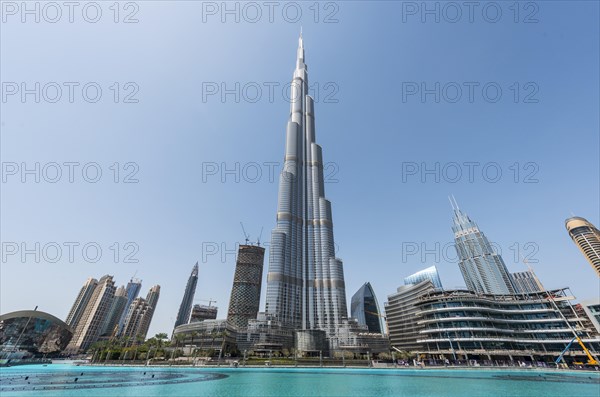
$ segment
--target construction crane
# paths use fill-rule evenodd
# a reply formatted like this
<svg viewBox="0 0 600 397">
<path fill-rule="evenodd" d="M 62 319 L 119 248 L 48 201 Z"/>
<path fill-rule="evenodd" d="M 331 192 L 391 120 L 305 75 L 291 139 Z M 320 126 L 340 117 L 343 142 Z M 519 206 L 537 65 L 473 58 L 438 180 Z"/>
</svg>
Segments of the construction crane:
<svg viewBox="0 0 600 397">
<path fill-rule="evenodd" d="M 212 303 L 217 303 L 217 301 L 211 298 L 207 299 L 197 299 L 194 301 L 199 302 L 208 302 L 208 306 L 210 307 Z"/>
<path fill-rule="evenodd" d="M 575 340 L 580 345 L 587 356 L 588 360 L 587 365 L 597 366 L 599 365 L 598 360 L 594 358 L 581 339 L 577 333 L 577 331 L 573 328 L 556 303 L 553 296 L 547 291 L 545 291 L 549 299 L 552 303 L 554 307 L 563 319 L 570 330 L 573 334 L 573 338 L 559 356 L 555 362 L 556 365 L 562 360 L 564 361 L 563 355 L 570 349 Z M 579 364 L 584 364 L 582 363 L 576 363 Z"/>
<path fill-rule="evenodd" d="M 242 222 L 240 222 L 240 224 L 242 228 L 245 239 L 245 244 L 248 245 L 249 239 L 250 236 L 249 236 L 245 230 L 245 229 Z"/>
<path fill-rule="evenodd" d="M 540 282 L 539 287 L 546 293 L 547 297 L 553 305 L 555 309 L 565 322 L 570 331 L 572 332 L 573 336 L 572 340 L 570 341 L 555 361 L 555 364 L 558 365 L 562 361 L 566 363 L 564 360 L 564 355 L 568 352 L 575 341 L 576 341 L 582 349 L 586 355 L 588 359 L 586 365 L 594 366 L 598 366 L 600 365 L 598 361 L 587 348 L 577 333 L 577 331 L 573 328 L 556 303 L 553 295 L 549 291 L 542 287 Z M 523 263 L 527 265 L 528 269 L 533 273 L 533 269 L 526 259 L 522 256 L 521 256 Z M 585 363 L 576 362 L 574 364 L 583 365 Z"/>
<path fill-rule="evenodd" d="M 593 357 L 591 353 L 584 344 L 580 337 L 576 335 L 573 338 L 555 361 L 555 364 L 558 365 L 562 359 L 564 361 L 563 355 L 564 356 L 576 340 L 585 353 L 587 355 L 588 359 L 587 363 L 575 362 L 573 363 L 580 365 L 586 364 L 592 366 L 598 366 L 599 364 L 597 360 Z"/>
<path fill-rule="evenodd" d="M 261 239 L 264 227 L 261 227 L 261 230 L 257 240 L 257 244 L 260 248 L 260 239 Z"/>
</svg>

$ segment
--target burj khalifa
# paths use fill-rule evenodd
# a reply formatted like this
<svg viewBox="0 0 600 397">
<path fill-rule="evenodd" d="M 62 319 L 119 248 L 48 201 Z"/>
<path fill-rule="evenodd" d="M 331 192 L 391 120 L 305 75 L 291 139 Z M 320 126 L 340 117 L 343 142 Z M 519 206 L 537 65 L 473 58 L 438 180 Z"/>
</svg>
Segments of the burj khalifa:
<svg viewBox="0 0 600 397">
<path fill-rule="evenodd" d="M 272 232 L 267 280 L 266 312 L 284 325 L 297 330 L 323 330 L 330 336 L 335 335 L 337 327 L 347 315 L 347 309 L 342 261 L 335 257 L 331 203 L 325 198 L 322 149 L 315 141 L 315 124 L 314 101 L 308 94 L 308 74 L 302 36 L 300 35 L 295 69 L 291 86 L 290 115 L 287 125 L 284 164 L 279 180 L 278 205 L 275 227 Z"/>
</svg>

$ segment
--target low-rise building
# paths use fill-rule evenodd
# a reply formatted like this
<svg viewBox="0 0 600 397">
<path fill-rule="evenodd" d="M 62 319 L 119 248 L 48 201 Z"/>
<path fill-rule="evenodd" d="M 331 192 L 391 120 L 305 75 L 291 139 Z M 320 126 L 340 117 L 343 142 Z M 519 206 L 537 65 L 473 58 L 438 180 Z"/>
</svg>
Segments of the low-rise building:
<svg viewBox="0 0 600 397">
<path fill-rule="evenodd" d="M 555 360 L 577 332 L 587 346 L 597 351 L 600 347 L 600 338 L 589 333 L 586 329 L 584 319 L 579 316 L 570 302 L 574 298 L 567 288 L 538 293 L 507 295 L 487 295 L 465 290 L 439 291 L 432 291 L 421 293 L 416 304 L 415 322 L 419 328 L 416 349 L 411 349 L 418 354 L 425 354 L 432 358 L 451 359 L 456 358 L 490 360 L 515 360 L 551 362 Z M 569 357 L 584 359 L 585 355 L 579 346 L 572 345 Z"/>
<path fill-rule="evenodd" d="M 14 359 L 48 357 L 57 356 L 65 349 L 73 336 L 73 329 L 61 320 L 47 313 L 35 310 L 23 310 L 0 315 L 0 359 Z"/>
<path fill-rule="evenodd" d="M 173 338 L 179 346 L 191 346 L 206 354 L 223 356 L 236 351 L 236 338 L 237 330 L 222 319 L 216 320 L 206 320 L 177 326 L 174 330 Z"/>
</svg>

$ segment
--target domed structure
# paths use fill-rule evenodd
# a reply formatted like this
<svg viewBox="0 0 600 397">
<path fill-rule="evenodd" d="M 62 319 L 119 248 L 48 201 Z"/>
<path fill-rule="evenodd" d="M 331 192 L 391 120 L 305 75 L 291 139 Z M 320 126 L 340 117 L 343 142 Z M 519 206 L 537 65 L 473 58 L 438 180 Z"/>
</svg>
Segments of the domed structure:
<svg viewBox="0 0 600 397">
<path fill-rule="evenodd" d="M 0 315 L 0 358 L 25 358 L 46 356 L 55 356 L 59 354 L 63 351 L 73 336 L 73 331 L 66 323 L 54 316 L 47 313 L 35 310 L 23 310 Z"/>
</svg>

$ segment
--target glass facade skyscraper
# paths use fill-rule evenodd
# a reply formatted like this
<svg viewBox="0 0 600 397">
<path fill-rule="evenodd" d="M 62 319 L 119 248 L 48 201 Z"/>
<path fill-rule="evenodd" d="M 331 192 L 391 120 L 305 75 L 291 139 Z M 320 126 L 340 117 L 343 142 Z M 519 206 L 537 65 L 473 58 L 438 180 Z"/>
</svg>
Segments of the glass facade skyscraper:
<svg viewBox="0 0 600 397">
<path fill-rule="evenodd" d="M 178 311 L 175 327 L 184 324 L 188 324 L 190 319 L 193 301 L 197 284 L 199 268 L 197 262 L 193 268 L 189 278 L 187 282 L 183 298 Z"/>
<path fill-rule="evenodd" d="M 347 309 L 342 261 L 335 257 L 331 203 L 325 197 L 324 187 L 322 150 L 315 140 L 314 99 L 308 95 L 308 75 L 302 36 L 300 36 L 295 69 L 291 86 L 291 97 L 290 117 L 287 125 L 284 164 L 279 181 L 278 204 L 276 226 L 272 232 L 267 283 L 266 312 L 286 326 L 296 329 L 316 329 L 326 331 L 329 336 L 335 334 L 336 328 L 347 315 Z"/>
<path fill-rule="evenodd" d="M 370 283 L 366 282 L 352 297 L 351 302 L 351 317 L 355 318 L 360 325 L 367 326 L 369 332 L 374 333 L 383 333 L 384 328 L 382 325 L 382 314 L 380 310 L 378 302 L 373 289 Z"/>
<path fill-rule="evenodd" d="M 494 252 L 490 243 L 485 235 L 479 230 L 478 225 L 469 218 L 464 212 L 459 209 L 458 204 L 452 203 L 454 214 L 454 224 L 452 228 L 455 240 L 455 246 L 458 256 L 460 269 L 468 289 L 482 294 L 514 294 L 515 290 L 509 273 L 501 256 Z"/>
<path fill-rule="evenodd" d="M 405 278 L 404 279 L 404 284 L 407 285 L 417 284 L 425 280 L 430 280 L 433 284 L 435 288 L 443 289 L 441 281 L 436 266 L 432 266 L 425 269 L 415 273 Z"/>
<path fill-rule="evenodd" d="M 141 280 L 132 278 L 126 287 L 126 294 L 127 300 L 125 305 L 125 309 L 123 310 L 120 318 L 118 324 L 118 328 L 115 336 L 121 336 L 124 330 L 127 313 L 129 307 L 137 297 L 141 289 L 142 283 L 141 285 Z"/>
</svg>

